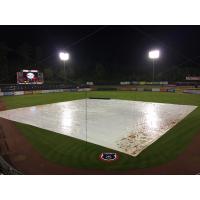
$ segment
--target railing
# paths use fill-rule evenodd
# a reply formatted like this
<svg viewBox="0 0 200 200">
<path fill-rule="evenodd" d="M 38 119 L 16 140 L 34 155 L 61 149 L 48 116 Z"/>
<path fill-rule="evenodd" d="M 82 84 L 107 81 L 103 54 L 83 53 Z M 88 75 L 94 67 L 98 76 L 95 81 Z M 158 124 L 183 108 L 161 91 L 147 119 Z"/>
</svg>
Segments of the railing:
<svg viewBox="0 0 200 200">
<path fill-rule="evenodd" d="M 0 156 L 0 173 L 7 175 L 22 175 L 22 173 L 15 169 L 8 163 L 4 160 L 2 156 Z"/>
</svg>

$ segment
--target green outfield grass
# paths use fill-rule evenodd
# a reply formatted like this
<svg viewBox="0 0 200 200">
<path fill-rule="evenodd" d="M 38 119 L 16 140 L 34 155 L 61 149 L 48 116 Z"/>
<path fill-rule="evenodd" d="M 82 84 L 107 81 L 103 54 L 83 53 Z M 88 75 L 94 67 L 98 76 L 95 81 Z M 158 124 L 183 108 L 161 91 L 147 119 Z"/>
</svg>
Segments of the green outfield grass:
<svg viewBox="0 0 200 200">
<path fill-rule="evenodd" d="M 136 168 L 146 168 L 162 164 L 174 159 L 183 152 L 183 151 L 190 143 L 195 134 L 200 133 L 200 107 L 199 107 L 167 133 L 154 143 L 151 145 L 135 158 L 119 152 L 120 159 L 111 163 L 106 163 L 99 160 L 98 157 L 101 152 L 112 151 L 103 147 L 76 139 L 63 135 L 20 123 L 15 124 L 35 148 L 47 159 L 56 163 L 66 166 L 78 168 L 114 170 L 124 170 Z M 145 92 L 112 91 L 97 91 L 95 92 L 88 92 L 87 97 L 107 97 L 117 99 L 122 99 L 139 101 L 156 102 L 182 104 L 200 106 L 200 96 L 198 95 L 175 93 Z M 66 101 L 86 98 L 86 92 L 74 92 L 72 93 L 57 93 L 39 94 L 19 96 L 15 96 L 1 97 L 0 99 L 5 102 L 8 109 L 44 104 Z"/>
</svg>

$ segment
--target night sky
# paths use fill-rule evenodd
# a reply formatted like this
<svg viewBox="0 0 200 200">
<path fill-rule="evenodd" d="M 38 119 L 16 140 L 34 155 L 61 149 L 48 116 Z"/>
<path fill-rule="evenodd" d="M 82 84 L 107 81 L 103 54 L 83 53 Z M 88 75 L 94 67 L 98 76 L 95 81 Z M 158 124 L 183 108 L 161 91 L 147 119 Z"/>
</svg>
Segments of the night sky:
<svg viewBox="0 0 200 200">
<path fill-rule="evenodd" d="M 200 26 L 114 26 L 65 26 L 0 26 L 0 42 L 6 43 L 9 47 L 13 49 L 17 48 L 20 44 L 25 42 L 34 47 L 40 46 L 44 49 L 43 54 L 43 59 L 36 61 L 38 65 L 43 65 L 48 62 L 55 65 L 59 63 L 58 55 L 58 51 L 65 50 L 69 52 L 71 58 L 69 62 L 70 65 L 77 65 L 80 67 L 86 65 L 91 69 L 98 63 L 105 65 L 112 74 L 112 70 L 125 71 L 130 68 L 137 69 L 149 69 L 152 64 L 148 57 L 148 49 L 157 48 L 161 50 L 161 56 L 158 62 L 160 70 L 177 66 L 181 67 L 183 66 L 199 68 L 200 58 Z"/>
</svg>

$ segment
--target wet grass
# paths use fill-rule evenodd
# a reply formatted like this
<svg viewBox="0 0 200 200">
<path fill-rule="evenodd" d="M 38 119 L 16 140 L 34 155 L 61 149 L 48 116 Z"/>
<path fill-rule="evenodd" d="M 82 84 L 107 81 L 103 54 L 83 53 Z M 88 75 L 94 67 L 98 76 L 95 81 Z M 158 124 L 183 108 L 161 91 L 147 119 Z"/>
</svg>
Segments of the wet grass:
<svg viewBox="0 0 200 200">
<path fill-rule="evenodd" d="M 65 166 L 72 167 L 90 169 L 119 170 L 124 170 L 136 168 L 146 168 L 162 164 L 174 159 L 183 152 L 184 149 L 190 144 L 193 137 L 198 133 L 200 133 L 200 107 L 199 107 L 189 115 L 166 134 L 164 135 L 135 158 L 119 152 L 120 159 L 112 163 L 107 163 L 100 161 L 98 157 L 101 152 L 112 151 L 112 150 L 93 144 L 89 143 L 63 135 L 35 127 L 19 123 L 16 123 L 16 125 L 38 151 L 47 159 L 51 161 Z M 170 103 L 200 106 L 200 95 L 195 95 L 176 93 L 143 92 L 107 91 L 103 92 L 99 91 L 100 92 L 88 92 L 87 97 L 100 97 L 131 100 L 140 101 L 153 102 Z M 6 104 L 9 109 L 35 105 L 59 102 L 85 98 L 85 92 L 75 93 L 58 93 L 40 94 L 20 96 L 0 97 Z"/>
</svg>

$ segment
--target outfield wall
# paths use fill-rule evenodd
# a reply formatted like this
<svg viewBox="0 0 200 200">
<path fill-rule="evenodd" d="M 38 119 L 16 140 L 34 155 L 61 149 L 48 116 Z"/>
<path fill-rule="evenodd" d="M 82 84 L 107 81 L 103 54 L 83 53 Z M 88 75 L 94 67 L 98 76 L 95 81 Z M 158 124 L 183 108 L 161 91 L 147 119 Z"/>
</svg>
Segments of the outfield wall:
<svg viewBox="0 0 200 200">
<path fill-rule="evenodd" d="M 193 94 L 200 94 L 200 90 L 196 90 L 188 89 L 183 91 L 184 93 Z"/>
<path fill-rule="evenodd" d="M 111 86 L 103 87 L 93 86 L 90 88 L 86 88 L 68 89 L 61 89 L 43 90 L 38 90 L 20 91 L 14 91 L 4 92 L 0 92 L 0 96 L 17 96 L 21 95 L 38 94 L 52 93 L 67 92 L 75 92 L 94 91 L 136 91 L 141 92 L 145 91 L 152 92 L 181 92 L 193 94 L 200 94 L 200 90 L 196 90 L 190 89 L 186 87 L 182 88 L 176 87 L 178 88 L 172 87 L 134 87 L 130 85 L 128 86 Z"/>
<path fill-rule="evenodd" d="M 93 86 L 90 88 L 94 91 L 136 91 L 141 92 L 145 91 L 152 92 L 176 92 L 176 88 L 174 87 L 157 87 L 153 86 L 155 87 L 149 86 L 135 86 L 131 85 L 121 86 L 109 85 L 111 86 Z"/>
<path fill-rule="evenodd" d="M 141 92 L 145 91 L 154 92 L 174 92 L 177 90 L 174 88 L 154 88 L 132 87 L 115 87 L 111 88 L 107 87 L 109 88 L 90 88 L 72 89 L 61 89 L 45 90 L 41 90 L 23 91 L 18 91 L 4 92 L 0 92 L 0 96 L 17 96 L 21 95 L 38 94 L 54 93 L 67 92 L 77 92 L 92 91 L 90 90 L 97 91 L 136 91 Z"/>
<path fill-rule="evenodd" d="M 16 91 L 4 92 L 0 92 L 0 96 L 17 96 L 22 95 L 37 94 L 52 93 L 68 92 L 78 92 L 91 91 L 91 88 L 82 88 L 80 89 L 61 89 L 45 90 L 34 90 L 30 91 L 32 90 L 26 91 Z"/>
</svg>

